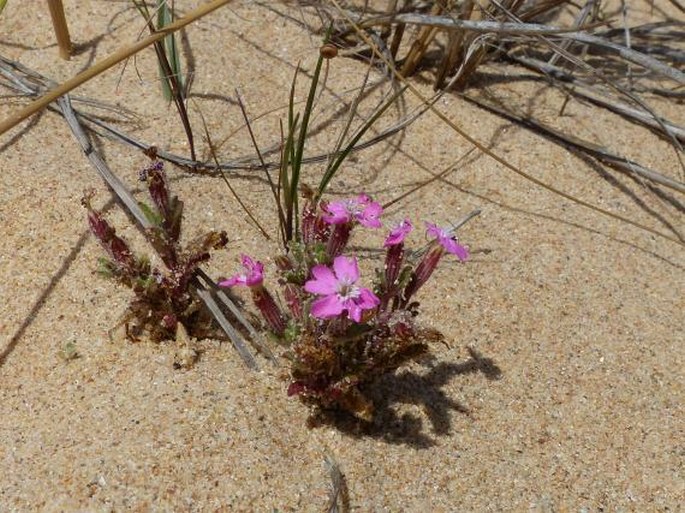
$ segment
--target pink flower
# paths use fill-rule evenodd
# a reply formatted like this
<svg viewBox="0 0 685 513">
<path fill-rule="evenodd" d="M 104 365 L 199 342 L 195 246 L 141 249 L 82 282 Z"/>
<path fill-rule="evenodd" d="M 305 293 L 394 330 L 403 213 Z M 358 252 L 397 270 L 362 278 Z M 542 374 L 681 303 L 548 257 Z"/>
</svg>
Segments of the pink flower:
<svg viewBox="0 0 685 513">
<path fill-rule="evenodd" d="M 263 285 L 263 273 L 264 267 L 262 263 L 254 260 L 246 255 L 242 255 L 242 262 L 244 269 L 244 273 L 235 275 L 227 280 L 219 282 L 218 285 L 222 287 L 231 287 L 235 285 L 241 285 L 248 286 L 251 292 L 253 301 L 271 329 L 278 336 L 282 336 L 286 328 L 286 321 L 279 307 L 276 303 L 273 297 Z"/>
<path fill-rule="evenodd" d="M 384 247 L 388 247 L 396 245 L 403 243 L 405 238 L 412 230 L 413 226 L 409 219 L 405 219 L 396 225 L 390 232 L 384 243 Z"/>
<path fill-rule="evenodd" d="M 326 223 L 335 225 L 348 223 L 355 220 L 364 226 L 374 228 L 378 228 L 382 226 L 379 218 L 383 210 L 381 205 L 377 202 L 373 202 L 369 196 L 365 194 L 361 194 L 354 198 L 329 203 L 324 208 L 328 212 L 321 217 Z"/>
<path fill-rule="evenodd" d="M 231 287 L 237 285 L 244 285 L 249 287 L 260 286 L 263 282 L 263 271 L 264 267 L 262 263 L 254 260 L 246 255 L 242 255 L 242 263 L 245 271 L 241 274 L 238 274 L 226 280 L 219 282 L 218 285 L 222 287 Z"/>
<path fill-rule="evenodd" d="M 457 256 L 462 261 L 468 260 L 469 254 L 468 249 L 457 242 L 456 237 L 448 232 L 447 230 L 440 228 L 434 224 L 426 222 L 427 232 L 428 235 L 435 238 L 446 251 Z"/>
<path fill-rule="evenodd" d="M 323 296 L 314 301 L 310 310 L 313 316 L 324 319 L 336 317 L 346 311 L 348 318 L 356 322 L 361 322 L 362 310 L 372 309 L 381 302 L 371 290 L 355 285 L 359 278 L 359 271 L 356 259 L 343 256 L 339 256 L 334 259 L 333 270 L 323 265 L 318 265 L 312 268 L 313 279 L 306 282 L 304 287 L 307 292 Z"/>
</svg>

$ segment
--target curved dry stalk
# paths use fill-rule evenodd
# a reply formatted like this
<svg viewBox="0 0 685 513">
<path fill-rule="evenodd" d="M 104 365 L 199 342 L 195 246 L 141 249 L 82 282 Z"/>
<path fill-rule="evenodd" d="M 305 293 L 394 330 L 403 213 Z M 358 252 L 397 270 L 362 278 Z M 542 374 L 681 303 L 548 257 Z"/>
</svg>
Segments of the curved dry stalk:
<svg viewBox="0 0 685 513">
<path fill-rule="evenodd" d="M 682 150 L 681 128 L 657 115 L 643 99 L 635 93 L 632 79 L 629 87 L 623 87 L 603 70 L 593 68 L 567 50 L 576 38 L 587 42 L 588 38 L 619 56 L 619 62 L 636 63 L 646 66 L 650 72 L 662 74 L 681 84 L 685 76 L 677 65 L 685 56 L 682 52 L 670 47 L 659 47 L 659 53 L 672 61 L 673 67 L 652 57 L 653 45 L 645 46 L 645 42 L 655 38 L 659 41 L 677 41 L 681 33 L 676 29 L 680 24 L 670 21 L 627 29 L 608 29 L 595 36 L 578 30 L 593 9 L 594 1 L 590 0 L 578 15 L 572 29 L 524 22 L 561 4 L 564 0 L 538 1 L 525 10 L 519 3 L 492 1 L 491 6 L 480 11 L 470 9 L 467 1 L 458 11 L 444 13 L 443 7 L 434 6 L 430 15 L 414 13 L 391 13 L 369 18 L 367 12 L 347 10 L 343 14 L 359 22 L 360 26 L 403 27 L 410 21 L 421 27 L 420 35 L 425 33 L 425 29 L 446 31 L 448 38 L 441 63 L 436 70 L 435 89 L 461 88 L 487 53 L 491 53 L 494 48 L 502 48 L 502 43 L 518 42 L 516 49 L 528 49 L 538 40 L 554 51 L 548 63 L 540 62 L 539 66 L 529 65 L 533 70 L 549 77 L 549 69 L 559 70 L 560 76 L 578 82 L 574 75 L 577 67 L 603 82 L 629 100 L 629 104 L 603 99 L 590 88 L 584 98 L 634 121 L 648 126 L 671 141 L 683 172 L 685 167 L 681 157 Z M 401 63 L 401 73 L 406 76 L 408 68 L 412 68 L 426 51 L 425 45 L 419 44 L 422 49 L 417 55 L 413 45 Z M 335 7 L 324 7 L 327 13 L 343 28 L 341 37 L 355 31 Z M 611 41 L 612 37 L 625 38 L 633 32 L 642 45 L 637 48 L 629 38 L 624 45 Z M 574 66 L 571 71 L 555 66 L 555 61 L 562 57 Z M 674 96 L 681 94 L 676 91 L 656 89 L 655 94 Z M 506 56 L 520 63 L 518 54 L 506 49 Z M 546 34 L 548 28 L 551 33 L 563 30 L 575 31 L 568 34 Z M 494 20 L 482 21 L 471 18 L 490 15 Z M 453 74 L 446 87 L 445 80 L 449 71 Z M 365 44 L 365 50 L 371 51 L 371 46 Z M 594 46 L 584 41 L 583 47 Z M 421 35 L 414 38 L 419 42 Z M 556 86 L 563 87 L 555 81 Z"/>
<path fill-rule="evenodd" d="M 48 4 L 49 9 L 52 20 L 53 26 L 59 49 L 60 57 L 65 60 L 69 60 L 72 52 L 72 46 L 67 23 L 62 2 L 62 0 L 50 0 Z"/>
<path fill-rule="evenodd" d="M 232 171 L 253 171 L 278 168 L 280 164 L 276 161 L 261 162 L 257 157 L 241 157 L 225 162 L 218 163 L 195 160 L 157 148 L 157 156 L 161 159 L 177 165 L 185 169 L 217 176 L 221 170 Z M 0 74 L 8 81 L 4 85 L 27 96 L 36 96 L 50 87 L 55 87 L 55 82 L 20 64 L 0 56 Z M 144 151 L 149 150 L 153 145 L 137 139 L 95 115 L 73 108 L 78 119 L 101 129 L 102 135 Z M 356 144 L 351 151 L 357 152 L 369 148 L 398 133 L 418 119 L 427 109 L 422 107 L 370 138 Z M 125 114 L 131 118 L 133 113 L 123 111 L 119 106 L 115 107 L 87 98 L 79 98 L 79 101 L 88 104 L 94 104 L 99 108 Z M 333 152 L 303 157 L 303 163 L 308 164 L 324 162 L 337 155 Z M 261 152 L 262 157 L 279 153 L 280 145 L 274 145 Z M 59 109 L 50 105 L 47 108 L 61 114 Z"/>
<path fill-rule="evenodd" d="M 681 143 L 685 143 L 685 128 L 677 125 L 666 119 L 660 118 L 660 121 L 655 120 L 655 116 L 634 108 L 623 102 L 606 98 L 601 95 L 593 88 L 575 79 L 563 69 L 543 61 L 522 55 L 510 56 L 515 62 L 541 73 L 565 80 L 572 80 L 575 84 L 571 87 L 562 86 L 567 93 L 576 96 L 603 107 L 636 122 L 643 124 L 657 131 L 665 137 L 678 139 Z"/>
<path fill-rule="evenodd" d="M 682 147 L 678 139 L 672 136 L 664 125 L 660 117 L 651 109 L 648 104 L 631 91 L 613 82 L 606 75 L 603 71 L 588 64 L 583 60 L 570 53 L 549 38 L 544 36 L 538 36 L 538 38 L 556 53 L 563 57 L 569 62 L 579 67 L 602 81 L 610 88 L 622 95 L 628 98 L 641 107 L 660 127 L 671 139 L 679 162 L 682 170 L 685 170 L 685 165 L 681 157 Z M 505 13 L 507 17 L 516 22 L 522 21 L 516 15 L 496 0 L 490 0 L 495 4 Z M 658 64 L 674 73 L 678 73 L 682 76 L 678 80 L 681 84 L 685 84 L 685 74 L 673 68 L 661 63 Z M 628 52 L 634 52 L 630 49 L 618 45 L 614 45 L 615 47 L 624 49 Z M 620 52 L 618 53 L 630 62 L 632 60 L 627 58 Z M 642 55 L 638 52 L 635 52 L 636 55 Z"/>
<path fill-rule="evenodd" d="M 525 126 L 533 128 L 538 132 L 564 144 L 582 151 L 596 158 L 606 164 L 629 174 L 633 174 L 678 192 L 685 194 L 685 184 L 679 181 L 652 170 L 634 161 L 619 156 L 602 147 L 578 137 L 563 133 L 541 122 L 530 117 L 525 117 L 515 113 L 511 110 L 498 106 L 471 95 L 463 93 L 461 96 L 468 101 L 500 116 Z"/>
<path fill-rule="evenodd" d="M 360 22 L 358 26 L 363 29 L 370 26 L 386 24 L 393 21 L 421 26 L 437 27 L 448 30 L 458 29 L 480 33 L 516 36 L 554 36 L 550 38 L 587 44 L 612 51 L 624 60 L 637 64 L 646 69 L 668 78 L 679 84 L 685 84 L 685 73 L 640 52 L 597 36 L 572 28 L 565 28 L 533 23 L 487 21 L 456 19 L 449 16 L 440 16 L 424 15 L 413 13 L 407 13 L 388 16 L 383 16 Z"/>
</svg>

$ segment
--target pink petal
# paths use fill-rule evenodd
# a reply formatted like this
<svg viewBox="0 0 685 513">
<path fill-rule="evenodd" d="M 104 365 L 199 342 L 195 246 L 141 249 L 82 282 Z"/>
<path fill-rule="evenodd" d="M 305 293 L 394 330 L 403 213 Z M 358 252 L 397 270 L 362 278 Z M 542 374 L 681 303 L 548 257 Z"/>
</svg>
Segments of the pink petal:
<svg viewBox="0 0 685 513">
<path fill-rule="evenodd" d="M 446 238 L 439 241 L 445 249 L 450 253 L 455 255 L 462 261 L 467 260 L 469 256 L 469 252 L 467 248 L 458 243 L 454 240 L 450 238 Z"/>
<path fill-rule="evenodd" d="M 361 206 L 365 206 L 372 202 L 371 197 L 364 193 L 360 193 L 357 197 L 356 200 L 358 205 Z"/>
<path fill-rule="evenodd" d="M 338 282 L 343 282 L 349 285 L 354 283 L 358 280 L 360 275 L 356 259 L 352 257 L 339 256 L 334 259 L 333 266 Z"/>
<path fill-rule="evenodd" d="M 356 304 L 353 300 L 348 300 L 344 302 L 344 307 L 348 314 L 348 318 L 355 322 L 359 323 L 361 320 L 362 308 Z"/>
<path fill-rule="evenodd" d="M 231 287 L 238 285 L 254 286 L 259 285 L 263 282 L 263 271 L 264 267 L 262 263 L 251 258 L 247 255 L 243 254 L 240 258 L 245 272 L 237 274 L 226 280 L 221 281 L 218 285 L 224 287 Z"/>
<path fill-rule="evenodd" d="M 359 291 L 359 296 L 354 298 L 349 298 L 343 302 L 343 307 L 348 313 L 348 317 L 355 322 L 360 322 L 363 310 L 371 309 L 380 304 L 379 298 L 372 292 L 368 289 L 362 287 Z"/>
<path fill-rule="evenodd" d="M 322 219 L 329 224 L 341 224 L 351 221 L 351 215 L 347 203 L 343 201 L 339 201 L 330 203 L 326 207 L 327 214 L 322 214 Z"/>
<path fill-rule="evenodd" d="M 306 282 L 304 288 L 306 291 L 314 294 L 325 295 L 335 294 L 337 290 L 337 281 L 331 269 L 323 265 L 316 265 L 311 271 L 313 279 Z"/>
<path fill-rule="evenodd" d="M 328 318 L 335 317 L 341 314 L 343 310 L 343 304 L 335 294 L 321 297 L 313 302 L 311 308 L 311 314 L 318 318 Z"/>
<path fill-rule="evenodd" d="M 436 225 L 428 222 L 425 222 L 425 223 L 427 230 L 427 235 L 429 236 L 437 239 L 445 237 L 446 235 L 444 231 Z"/>
<path fill-rule="evenodd" d="M 364 226 L 372 228 L 380 228 L 382 225 L 379 218 L 383 211 L 382 206 L 376 202 L 372 202 L 368 204 L 361 214 L 357 216 L 357 220 Z"/>
<path fill-rule="evenodd" d="M 469 254 L 468 249 L 457 242 L 454 236 L 448 233 L 446 230 L 442 229 L 431 223 L 426 222 L 427 232 L 428 235 L 434 237 L 443 247 L 446 251 L 457 256 L 462 261 L 468 260 Z"/>
<path fill-rule="evenodd" d="M 218 286 L 223 287 L 232 287 L 236 285 L 237 284 L 245 284 L 245 278 L 239 275 L 236 275 L 228 279 L 218 282 Z"/>
<path fill-rule="evenodd" d="M 357 304 L 360 308 L 365 309 L 370 309 L 375 307 L 380 304 L 380 299 L 369 289 L 365 288 L 361 288 L 359 297 L 355 300 Z"/>
<path fill-rule="evenodd" d="M 390 232 L 384 243 L 384 247 L 396 245 L 402 243 L 406 237 L 412 230 L 413 226 L 409 219 L 405 219 L 396 225 Z"/>
</svg>

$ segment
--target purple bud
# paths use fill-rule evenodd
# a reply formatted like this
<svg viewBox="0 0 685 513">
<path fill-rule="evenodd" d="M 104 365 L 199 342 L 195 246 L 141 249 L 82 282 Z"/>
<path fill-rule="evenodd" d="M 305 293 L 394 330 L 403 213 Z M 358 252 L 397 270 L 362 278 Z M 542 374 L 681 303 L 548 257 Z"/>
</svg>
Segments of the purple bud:
<svg viewBox="0 0 685 513">
<path fill-rule="evenodd" d="M 135 265 L 135 261 L 129 248 L 125 241 L 116 235 L 116 231 L 106 220 L 101 214 L 93 209 L 90 204 L 90 197 L 86 197 L 81 201 L 88 211 L 88 220 L 89 226 L 92 232 L 112 259 L 118 266 L 132 269 Z"/>
<path fill-rule="evenodd" d="M 169 204 L 169 190 L 166 176 L 163 170 L 163 166 L 152 166 L 147 169 L 148 173 L 148 186 L 150 195 L 158 210 L 164 219 L 168 218 L 170 213 Z"/>
<path fill-rule="evenodd" d="M 301 321 L 303 314 L 302 299 L 298 291 L 300 289 L 292 283 L 287 283 L 283 288 L 285 300 L 294 318 Z"/>
<path fill-rule="evenodd" d="M 434 242 L 429 247 L 427 252 L 413 271 L 410 281 L 405 289 L 403 296 L 403 304 L 406 304 L 409 300 L 429 279 L 446 250 L 441 244 Z"/>
<path fill-rule="evenodd" d="M 404 243 L 399 243 L 389 246 L 388 245 L 385 262 L 385 280 L 387 288 L 392 288 L 397 280 L 399 276 L 404 257 Z"/>
<path fill-rule="evenodd" d="M 348 242 L 351 234 L 353 223 L 349 222 L 348 223 L 338 224 L 335 225 L 328 241 L 327 248 L 327 253 L 330 258 L 334 258 L 342 253 Z"/>
<path fill-rule="evenodd" d="M 282 336 L 286 328 L 286 322 L 282 314 L 280 309 L 267 289 L 262 286 L 251 286 L 252 297 L 256 307 L 258 308 L 266 321 L 272 332 L 278 336 Z"/>
<path fill-rule="evenodd" d="M 320 214 L 317 213 L 316 206 L 309 202 L 304 208 L 302 214 L 301 228 L 302 232 L 302 241 L 307 245 L 308 245 L 318 242 L 324 242 L 330 233 L 330 228 L 328 224 L 323 221 Z M 322 209 L 324 208 L 325 202 L 320 203 Z"/>
<path fill-rule="evenodd" d="M 311 202 L 308 202 L 303 209 L 302 214 L 301 223 L 302 239 L 305 244 L 310 244 L 315 241 L 315 228 L 318 216 Z"/>
</svg>

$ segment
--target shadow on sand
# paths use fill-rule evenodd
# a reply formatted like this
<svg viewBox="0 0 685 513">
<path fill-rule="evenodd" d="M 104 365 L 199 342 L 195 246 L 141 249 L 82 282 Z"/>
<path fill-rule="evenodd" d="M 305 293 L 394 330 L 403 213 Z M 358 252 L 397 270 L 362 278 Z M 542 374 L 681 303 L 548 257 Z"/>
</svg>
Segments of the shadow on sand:
<svg viewBox="0 0 685 513">
<path fill-rule="evenodd" d="M 488 380 L 497 380 L 502 376 L 502 372 L 492 359 L 484 357 L 473 348 L 468 348 L 470 359 L 460 363 L 442 362 L 434 365 L 430 360 L 425 363 L 429 370 L 426 374 L 421 374 L 407 370 L 384 376 L 366 390 L 367 395 L 374 403 L 376 408 L 373 422 L 366 422 L 342 411 L 323 411 L 313 415 L 309 420 L 310 426 L 317 427 L 326 425 L 335 427 L 344 433 L 357 438 L 369 437 L 379 439 L 392 444 L 404 444 L 420 449 L 427 448 L 437 444 L 436 437 L 448 435 L 451 430 L 451 423 L 453 411 L 470 416 L 469 408 L 449 396 L 442 388 L 456 376 L 474 373 L 482 373 Z M 399 413 L 395 406 L 409 404 L 418 406 L 429 419 L 431 425 L 430 434 L 424 427 L 424 423 L 420 416 L 409 412 Z"/>
</svg>

